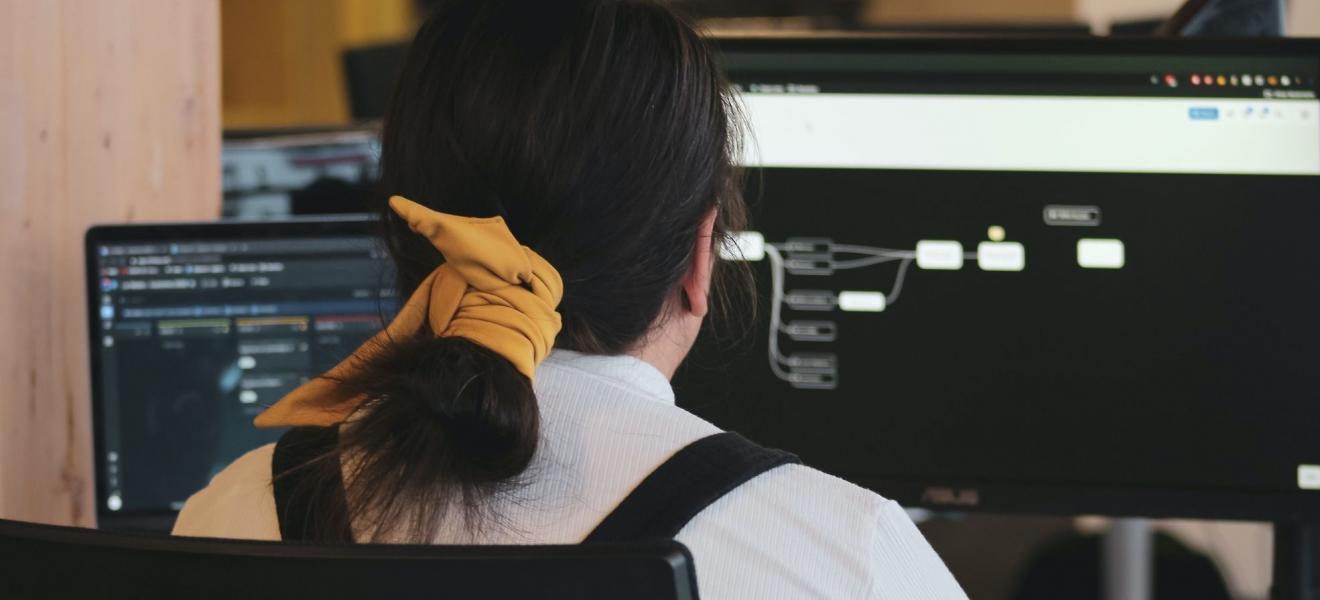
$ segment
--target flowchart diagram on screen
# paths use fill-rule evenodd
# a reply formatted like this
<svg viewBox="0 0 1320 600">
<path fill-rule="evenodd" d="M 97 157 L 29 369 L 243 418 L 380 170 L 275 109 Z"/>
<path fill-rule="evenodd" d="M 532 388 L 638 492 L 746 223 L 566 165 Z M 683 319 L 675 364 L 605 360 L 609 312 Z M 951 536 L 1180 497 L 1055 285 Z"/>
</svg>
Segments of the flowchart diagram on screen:
<svg viewBox="0 0 1320 600">
<path fill-rule="evenodd" d="M 826 350 L 839 336 L 839 325 L 834 316 L 840 313 L 887 313 L 901 298 L 912 267 L 929 271 L 961 271 L 971 261 L 982 271 L 1008 273 L 1025 271 L 1028 253 L 1022 242 L 1006 241 L 1004 228 L 992 225 L 988 230 L 989 241 L 980 241 L 972 252 L 957 240 L 921 240 L 910 250 L 844 243 L 828 238 L 793 237 L 779 242 L 768 242 L 760 231 L 736 232 L 721 251 L 722 259 L 755 262 L 768 261 L 771 273 L 771 297 L 768 339 L 768 364 L 773 374 L 796 389 L 835 390 L 839 383 L 839 356 L 827 351 L 782 352 L 780 343 L 783 336 L 800 345 L 819 345 Z M 1081 238 L 1077 244 L 1077 263 L 1083 269 L 1121 269 L 1126 263 L 1126 250 L 1122 241 L 1115 239 Z M 895 266 L 891 277 L 878 278 L 888 289 L 839 290 L 827 288 L 830 277 L 838 272 Z M 786 289 L 789 276 L 816 283 L 806 287 Z M 792 311 L 793 318 L 785 321 L 785 311 Z"/>
</svg>

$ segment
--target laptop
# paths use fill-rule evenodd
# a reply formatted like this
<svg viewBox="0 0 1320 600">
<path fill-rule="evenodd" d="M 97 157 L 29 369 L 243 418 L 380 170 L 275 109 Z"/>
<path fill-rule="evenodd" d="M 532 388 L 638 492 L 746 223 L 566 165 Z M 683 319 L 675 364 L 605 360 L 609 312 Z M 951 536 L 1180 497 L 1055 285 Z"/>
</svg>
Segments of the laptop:
<svg viewBox="0 0 1320 600">
<path fill-rule="evenodd" d="M 386 253 L 370 231 L 372 222 L 364 216 L 284 221 L 96 226 L 85 237 L 97 506 L 102 528 L 168 531 L 184 502 L 222 469 L 247 452 L 278 439 L 283 431 L 255 429 L 252 418 L 303 382 L 336 364 L 378 331 L 398 304 Z"/>
</svg>

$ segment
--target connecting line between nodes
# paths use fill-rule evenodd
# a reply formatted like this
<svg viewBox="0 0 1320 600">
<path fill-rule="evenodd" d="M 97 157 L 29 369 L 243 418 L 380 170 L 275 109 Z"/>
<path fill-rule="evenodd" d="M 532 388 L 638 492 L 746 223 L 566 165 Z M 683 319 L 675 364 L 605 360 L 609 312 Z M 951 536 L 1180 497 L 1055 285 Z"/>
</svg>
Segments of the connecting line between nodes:
<svg viewBox="0 0 1320 600">
<path fill-rule="evenodd" d="M 880 313 L 885 311 L 900 299 L 905 289 L 907 278 L 914 264 L 925 270 L 955 271 L 962 269 L 965 261 L 974 260 L 983 272 L 1022 272 L 1026 264 L 1025 248 L 1018 242 L 982 241 L 975 252 L 965 251 L 961 243 L 951 240 L 919 240 L 914 250 L 907 250 L 835 243 L 827 238 L 793 238 L 777 243 L 767 243 L 760 232 L 741 232 L 723 255 L 731 260 L 769 261 L 772 272 L 772 293 L 768 342 L 768 361 L 773 375 L 800 389 L 836 389 L 838 384 L 838 358 L 835 354 L 816 352 L 795 352 L 787 356 L 780 351 L 780 335 L 785 334 L 797 342 L 833 343 L 837 336 L 840 324 L 830 319 L 810 319 L 783 321 L 784 304 L 792 310 L 818 314 L 831 311 Z M 898 262 L 892 288 L 886 293 L 870 290 L 828 290 L 796 289 L 789 294 L 785 290 L 786 276 L 827 277 L 839 271 Z M 1082 268 L 1121 269 L 1126 258 L 1122 241 L 1114 239 L 1083 239 L 1078 242 L 1078 262 Z"/>
<path fill-rule="evenodd" d="M 772 290 L 772 297 L 768 346 L 768 353 L 770 368 L 776 377 L 786 381 L 791 381 L 791 374 L 784 370 L 783 366 L 788 360 L 780 353 L 778 341 L 781 327 L 781 316 L 784 293 L 783 288 L 785 275 L 782 255 L 775 246 L 767 244 L 764 249 L 771 264 Z"/>
<path fill-rule="evenodd" d="M 907 273 L 915 258 L 904 258 L 899 267 L 898 274 L 896 278 L 895 283 L 890 293 L 886 299 L 886 304 L 891 305 L 897 301 L 903 289 Z"/>
<path fill-rule="evenodd" d="M 909 251 L 853 245 L 831 244 L 829 266 L 831 271 L 861 268 L 901 260 L 893 286 L 885 301 L 886 306 L 892 305 L 900 297 L 909 270 L 916 258 L 915 251 Z M 780 246 L 765 243 L 764 250 L 771 266 L 772 295 L 771 302 L 770 327 L 768 341 L 768 361 L 772 372 L 778 379 L 793 382 L 793 374 L 784 368 L 792 365 L 792 361 L 781 353 L 779 346 L 779 337 L 785 325 L 782 320 L 782 307 L 785 298 L 784 281 L 787 272 Z M 834 253 L 861 255 L 865 258 L 836 261 L 832 257 Z"/>
</svg>

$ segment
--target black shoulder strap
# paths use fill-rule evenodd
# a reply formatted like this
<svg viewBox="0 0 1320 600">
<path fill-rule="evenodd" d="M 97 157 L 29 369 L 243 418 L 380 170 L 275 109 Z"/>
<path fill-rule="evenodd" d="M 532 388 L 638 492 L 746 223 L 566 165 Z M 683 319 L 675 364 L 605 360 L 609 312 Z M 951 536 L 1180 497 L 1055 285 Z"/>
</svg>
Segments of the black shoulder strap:
<svg viewBox="0 0 1320 600">
<path fill-rule="evenodd" d="M 800 462 L 797 456 L 787 452 L 760 447 L 734 432 L 724 432 L 701 439 L 680 450 L 640 483 L 612 513 L 608 515 L 583 543 L 630 542 L 673 539 L 688 522 L 704 509 L 731 491 L 761 474 L 780 465 Z"/>
<path fill-rule="evenodd" d="M 333 536 L 315 530 L 316 524 L 327 522 L 321 517 L 327 509 L 335 508 L 338 515 L 347 515 L 344 487 L 337 460 L 332 476 L 314 486 L 310 484 L 309 477 L 320 470 L 313 466 L 314 461 L 333 452 L 338 444 L 338 427 L 300 427 L 288 430 L 276 444 L 272 460 L 272 482 L 277 515 L 282 539 L 286 541 L 308 541 L 329 539 L 352 540 L 352 534 L 345 531 Z"/>
</svg>

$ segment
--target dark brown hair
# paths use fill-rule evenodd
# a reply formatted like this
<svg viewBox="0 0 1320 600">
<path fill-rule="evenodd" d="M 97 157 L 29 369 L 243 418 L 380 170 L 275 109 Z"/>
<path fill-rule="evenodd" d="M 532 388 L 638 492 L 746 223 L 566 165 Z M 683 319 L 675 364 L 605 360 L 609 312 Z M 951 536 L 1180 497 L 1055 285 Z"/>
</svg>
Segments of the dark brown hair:
<svg viewBox="0 0 1320 600">
<path fill-rule="evenodd" d="M 384 239 L 396 265 L 398 293 L 406 299 L 444 258 L 388 209 L 383 198 L 395 193 L 443 212 L 471 216 L 503 216 L 519 241 L 537 251 L 559 270 L 564 280 L 563 329 L 554 346 L 594 354 L 624 354 L 639 343 L 659 318 L 666 302 L 679 298 L 679 281 L 689 269 L 700 223 L 711 207 L 719 207 L 714 245 L 744 225 L 745 210 L 734 163 L 739 137 L 730 92 L 712 51 L 691 26 L 660 3 L 644 0 L 442 0 L 416 36 L 383 126 L 380 206 Z M 521 484 L 539 443 L 539 412 L 531 383 L 505 359 L 466 340 L 422 334 L 413 339 L 394 340 L 363 363 L 362 375 L 346 382 L 372 399 L 340 433 L 340 452 L 305 466 L 317 471 L 305 493 L 333 494 L 343 459 L 347 508 L 327 511 L 313 536 L 324 541 L 349 541 L 351 528 L 364 540 L 429 542 L 442 520 L 461 517 L 469 529 L 498 521 L 487 500 Z M 729 277 L 729 269 L 717 267 L 716 278 Z"/>
</svg>

